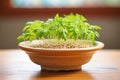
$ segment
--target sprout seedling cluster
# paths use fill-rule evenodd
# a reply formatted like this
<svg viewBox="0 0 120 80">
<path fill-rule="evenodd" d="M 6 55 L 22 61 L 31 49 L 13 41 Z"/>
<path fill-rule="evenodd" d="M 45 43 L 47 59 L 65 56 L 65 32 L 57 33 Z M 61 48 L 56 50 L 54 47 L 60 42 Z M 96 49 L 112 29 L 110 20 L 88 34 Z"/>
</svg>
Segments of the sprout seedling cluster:
<svg viewBox="0 0 120 80">
<path fill-rule="evenodd" d="M 96 43 L 96 37 L 99 37 L 99 33 L 96 31 L 101 29 L 100 27 L 96 25 L 92 25 L 88 23 L 86 18 L 83 16 L 79 14 L 72 14 L 72 13 L 68 15 L 63 16 L 65 17 L 60 17 L 59 14 L 55 14 L 57 15 L 53 18 L 49 19 L 46 21 L 36 20 L 31 22 L 27 22 L 24 28 L 23 27 L 23 32 L 17 39 L 18 43 L 24 41 L 29 41 L 29 43 L 32 43 L 32 41 L 37 40 L 41 41 L 39 42 L 40 44 L 33 47 L 48 48 L 73 48 L 88 47 L 86 46 L 90 47 L 92 45 L 94 46 Z M 42 40 L 42 44 L 40 43 Z"/>
</svg>

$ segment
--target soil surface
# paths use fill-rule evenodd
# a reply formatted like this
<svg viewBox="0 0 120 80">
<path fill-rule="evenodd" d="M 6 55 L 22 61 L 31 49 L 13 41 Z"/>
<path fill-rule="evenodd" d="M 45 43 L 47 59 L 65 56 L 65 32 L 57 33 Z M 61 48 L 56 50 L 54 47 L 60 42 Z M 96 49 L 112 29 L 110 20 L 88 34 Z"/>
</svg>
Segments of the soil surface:
<svg viewBox="0 0 120 80">
<path fill-rule="evenodd" d="M 46 39 L 44 40 L 35 40 L 31 42 L 30 41 L 26 41 L 26 44 L 25 42 L 24 46 L 36 48 L 85 48 L 92 47 L 93 46 L 91 41 L 81 40 L 71 40 L 73 39 L 69 40 L 65 40 L 67 41 L 61 40 L 50 39 Z"/>
</svg>

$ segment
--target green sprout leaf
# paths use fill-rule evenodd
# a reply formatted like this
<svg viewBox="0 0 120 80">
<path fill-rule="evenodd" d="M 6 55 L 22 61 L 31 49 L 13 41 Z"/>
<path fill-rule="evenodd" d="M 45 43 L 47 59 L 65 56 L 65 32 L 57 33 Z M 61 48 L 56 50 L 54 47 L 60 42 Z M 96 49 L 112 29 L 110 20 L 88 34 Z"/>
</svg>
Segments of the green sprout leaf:
<svg viewBox="0 0 120 80">
<path fill-rule="evenodd" d="M 23 33 L 19 36 L 17 38 L 18 43 L 22 41 L 30 40 L 28 41 L 30 41 L 38 39 L 52 39 L 63 40 L 65 41 L 71 39 L 76 40 L 80 39 L 81 40 L 87 40 L 92 41 L 93 45 L 95 45 L 95 41 L 96 37 L 99 37 L 99 32 L 98 34 L 97 30 L 101 30 L 101 27 L 100 27 L 96 25 L 92 25 L 88 23 L 86 18 L 83 16 L 79 14 L 74 14 L 72 13 L 68 15 L 63 16 L 65 17 L 60 17 L 59 14 L 55 14 L 57 15 L 53 18 L 49 19 L 46 21 L 45 22 L 41 20 L 37 20 L 29 22 L 28 21 L 22 31 Z"/>
</svg>

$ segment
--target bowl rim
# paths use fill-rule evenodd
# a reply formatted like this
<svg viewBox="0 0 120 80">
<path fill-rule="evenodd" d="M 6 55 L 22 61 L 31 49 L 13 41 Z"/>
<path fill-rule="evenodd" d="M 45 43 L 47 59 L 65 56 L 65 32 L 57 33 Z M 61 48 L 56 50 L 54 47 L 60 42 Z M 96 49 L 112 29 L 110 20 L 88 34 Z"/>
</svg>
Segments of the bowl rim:
<svg viewBox="0 0 120 80">
<path fill-rule="evenodd" d="M 22 41 L 24 42 L 20 42 L 18 45 L 19 48 L 25 50 L 26 50 L 30 51 L 28 50 L 37 51 L 35 50 L 40 51 L 38 50 L 43 51 L 84 51 L 95 50 L 99 50 L 103 48 L 104 47 L 104 43 L 99 41 L 96 41 L 97 45 L 95 46 L 90 47 L 86 48 L 59 48 L 61 49 L 57 48 L 56 49 L 50 48 L 36 48 L 25 46 L 22 45 L 27 41 Z"/>
</svg>

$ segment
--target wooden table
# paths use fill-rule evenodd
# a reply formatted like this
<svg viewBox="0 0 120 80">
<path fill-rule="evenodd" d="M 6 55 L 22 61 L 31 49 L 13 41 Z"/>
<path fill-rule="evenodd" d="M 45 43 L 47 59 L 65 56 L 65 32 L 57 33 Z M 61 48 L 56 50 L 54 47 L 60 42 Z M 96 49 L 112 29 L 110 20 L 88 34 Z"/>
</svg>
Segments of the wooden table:
<svg viewBox="0 0 120 80">
<path fill-rule="evenodd" d="M 93 57 L 90 62 L 84 65 L 83 64 L 82 71 L 72 71 L 62 72 L 58 72 L 42 71 L 39 65 L 37 65 L 31 62 L 26 53 L 21 50 L 14 49 L 10 50 L 6 50 L 0 50 L 0 80 L 120 80 L 120 50 L 102 50 L 96 53 Z"/>
</svg>

